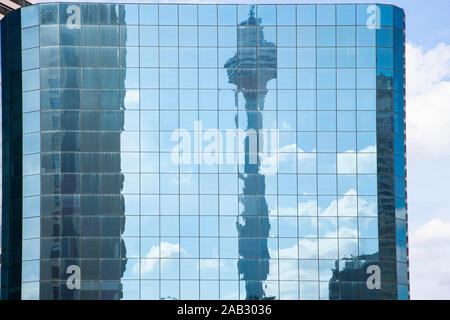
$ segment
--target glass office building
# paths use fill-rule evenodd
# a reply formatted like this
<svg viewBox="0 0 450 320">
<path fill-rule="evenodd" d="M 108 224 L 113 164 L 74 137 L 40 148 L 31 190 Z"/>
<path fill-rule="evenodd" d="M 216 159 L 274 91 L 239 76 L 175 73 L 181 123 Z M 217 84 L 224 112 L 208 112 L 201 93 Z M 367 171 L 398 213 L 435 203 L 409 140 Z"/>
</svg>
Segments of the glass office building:
<svg viewBox="0 0 450 320">
<path fill-rule="evenodd" d="M 47 3 L 26 7 L 5 16 L 1 22 L 2 182 L 1 298 L 11 299 L 409 299 L 405 151 L 404 11 L 391 5 L 292 5 Z"/>
</svg>

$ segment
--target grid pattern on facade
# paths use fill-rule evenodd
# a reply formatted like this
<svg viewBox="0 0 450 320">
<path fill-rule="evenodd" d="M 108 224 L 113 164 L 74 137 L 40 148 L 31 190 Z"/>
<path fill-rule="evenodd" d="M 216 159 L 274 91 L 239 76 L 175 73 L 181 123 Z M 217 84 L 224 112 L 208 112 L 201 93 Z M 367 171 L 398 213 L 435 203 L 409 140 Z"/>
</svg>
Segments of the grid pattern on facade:
<svg viewBox="0 0 450 320">
<path fill-rule="evenodd" d="M 375 6 L 376 26 L 368 27 L 373 12 L 370 5 L 212 5 L 78 4 L 64 3 L 33 6 L 22 9 L 23 167 L 23 230 L 22 297 L 56 299 L 92 298 L 163 299 L 283 299 L 408 298 L 406 239 L 404 119 L 404 13 L 394 6 Z M 225 130 L 277 131 L 278 148 L 253 167 L 249 162 L 227 164 L 224 159 L 250 155 L 248 149 L 217 152 L 219 162 L 207 163 L 211 149 L 193 149 L 176 157 L 186 159 L 186 163 L 174 164 L 173 149 L 182 133 L 206 146 L 216 138 L 225 144 Z M 367 290 L 367 266 L 377 264 L 383 269 L 381 290 Z M 66 288 L 67 266 L 81 266 L 81 291 Z M 210 129 L 219 131 L 204 138 Z M 383 218 L 393 212 L 393 221 Z"/>
</svg>

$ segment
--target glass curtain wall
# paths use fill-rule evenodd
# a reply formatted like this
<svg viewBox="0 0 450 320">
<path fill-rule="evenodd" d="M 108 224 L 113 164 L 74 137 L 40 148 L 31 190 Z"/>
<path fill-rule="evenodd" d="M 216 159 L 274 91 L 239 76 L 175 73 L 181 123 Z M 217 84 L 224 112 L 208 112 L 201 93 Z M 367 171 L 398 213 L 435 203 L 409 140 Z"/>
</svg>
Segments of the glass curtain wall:
<svg viewBox="0 0 450 320">
<path fill-rule="evenodd" d="M 61 3 L 30 6 L 6 16 L 1 23 L 2 59 L 2 112 L 3 122 L 2 251 L 2 298 L 38 299 L 408 299 L 407 233 L 404 104 L 404 14 L 400 8 L 383 5 L 241 5 Z"/>
</svg>

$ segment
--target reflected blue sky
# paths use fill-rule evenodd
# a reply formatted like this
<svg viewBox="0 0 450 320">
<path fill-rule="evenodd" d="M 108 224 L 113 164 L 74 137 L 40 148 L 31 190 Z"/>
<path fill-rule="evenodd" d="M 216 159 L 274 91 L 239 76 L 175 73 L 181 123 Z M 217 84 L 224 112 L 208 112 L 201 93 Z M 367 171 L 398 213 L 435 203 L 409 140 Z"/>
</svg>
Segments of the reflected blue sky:
<svg viewBox="0 0 450 320">
<path fill-rule="evenodd" d="M 446 0 L 436 0 L 426 3 L 421 0 L 385 0 L 381 3 L 388 4 L 394 4 L 404 9 L 407 17 L 407 31 L 406 35 L 407 39 L 423 46 L 428 49 L 433 47 L 442 42 L 446 43 L 450 43 L 450 27 L 448 23 L 448 13 L 450 10 L 450 3 Z M 332 1 L 326 0 L 310 0 L 303 3 L 372 3 L 375 1 L 365 0 L 336 0 Z M 135 0 L 127 1 L 114 1 L 100 0 L 90 2 L 106 2 L 129 3 L 149 3 L 149 1 L 139 1 Z M 245 3 L 271 4 L 275 2 L 271 0 L 250 0 Z M 236 3 L 236 1 L 228 0 L 215 1 L 211 0 L 204 3 Z M 193 3 L 193 1 L 175 1 L 165 0 L 158 3 Z M 282 0 L 275 3 L 279 4 L 298 3 L 298 1 L 294 1 Z M 52 0 L 41 0 L 36 3 L 55 2 Z M 74 1 L 64 0 L 60 2 L 72 2 Z M 204 1 L 198 1 L 199 4 Z"/>
<path fill-rule="evenodd" d="M 368 167 L 367 171 L 357 173 L 373 174 L 373 159 L 370 159 L 364 155 L 360 156 L 350 155 L 342 154 L 342 158 L 341 160 L 344 165 L 340 165 L 338 157 L 336 164 L 336 159 L 330 159 L 323 155 L 315 159 L 317 167 L 310 169 L 305 169 L 314 172 L 317 170 L 321 173 L 325 174 L 334 172 L 337 169 L 339 173 L 352 174 L 356 174 L 356 161 L 361 161 L 361 163 L 368 162 Z M 336 119 L 334 118 L 330 118 L 330 114 L 325 111 L 321 111 L 317 114 L 319 130 L 323 131 L 317 138 L 317 146 L 319 147 L 320 151 L 324 151 L 335 152 L 336 148 L 339 148 L 339 138 L 338 138 L 330 132 L 337 130 L 335 125 Z M 337 194 L 341 195 L 345 194 L 348 199 L 355 199 L 355 197 L 351 191 L 355 192 L 353 187 L 356 185 L 356 179 L 352 182 L 350 177 L 349 181 L 337 181 L 336 177 L 328 176 L 322 176 L 318 181 L 318 187 L 320 192 L 324 194 Z M 347 237 L 354 237 L 355 233 L 352 227 L 357 222 L 352 218 L 347 218 L 349 219 L 340 221 L 339 225 L 344 226 L 336 230 L 334 234 L 339 233 L 339 236 Z M 172 254 L 179 255 L 183 254 L 184 246 L 173 242 L 168 236 L 167 240 L 162 238 L 160 245 L 167 244 L 168 256 L 167 258 L 172 258 Z M 278 84 L 287 90 L 294 88 L 292 83 L 295 83 L 295 75 L 289 74 L 289 70 L 280 70 L 281 76 Z M 364 128 L 370 128 L 373 132 L 375 129 L 374 122 L 374 118 L 371 114 L 371 111 L 357 113 L 358 123 L 364 124 Z M 321 81 L 324 80 L 335 78 L 336 74 L 332 73 L 328 73 L 331 71 L 320 71 L 318 77 L 320 77 L 319 82 L 323 87 L 320 89 L 330 89 L 336 86 L 336 82 Z M 323 258 L 332 259 L 340 258 L 333 252 L 337 252 L 333 247 L 338 245 L 337 241 L 330 241 L 324 238 L 321 245 L 319 242 L 319 246 L 326 247 L 329 245 L 334 250 L 330 250 L 331 254 L 329 256 L 325 249 L 325 251 L 321 253 Z M 280 225 L 283 224 L 283 229 L 288 235 L 290 228 L 298 222 L 288 218 L 284 218 L 279 220 Z M 365 185 L 370 186 L 365 189 L 364 194 L 371 195 L 377 194 L 376 193 L 373 188 L 373 179 L 365 181 L 358 181 L 358 185 Z M 340 243 L 339 244 L 343 248 L 349 248 L 347 252 L 343 250 L 343 254 L 352 255 L 355 251 L 351 248 L 354 248 L 354 240 Z M 284 141 L 282 147 L 290 148 L 288 147 L 292 145 L 289 142 L 296 139 L 295 135 L 290 134 L 289 132 L 285 132 L 283 136 Z M 282 186 L 289 186 L 284 193 L 288 194 L 291 185 L 295 185 L 297 181 L 290 179 L 293 178 L 287 175 L 283 177 Z M 165 87 L 169 89 L 174 86 L 170 81 L 166 83 L 164 79 L 170 79 L 174 77 L 170 74 L 165 75 L 161 72 L 160 76 L 163 81 Z M 200 265 L 199 268 L 202 268 L 202 264 L 206 269 L 217 269 L 218 266 L 213 266 L 210 264 L 214 261 L 200 261 Z M 296 248 L 298 244 L 288 239 L 283 242 L 285 249 Z M 334 197 L 335 201 L 328 199 L 328 204 L 323 204 L 324 208 L 330 207 L 332 208 L 340 205 L 339 201 L 336 201 L 336 197 Z M 166 267 L 163 272 L 167 272 L 167 277 L 170 278 L 173 271 L 175 275 L 178 266 L 178 264 L 172 265 L 173 269 Z M 170 179 L 164 180 L 158 188 L 170 190 L 171 186 L 168 185 L 173 182 Z M 167 204 L 167 210 L 171 210 L 170 205 L 172 199 L 168 196 L 164 196 L 162 202 Z M 150 254 L 153 248 L 153 246 L 149 242 L 145 252 L 137 253 L 142 255 Z M 286 120 L 282 123 L 288 128 L 292 123 L 289 118 L 283 119 L 282 113 L 280 113 L 281 119 Z M 375 83 L 368 82 L 362 84 L 363 88 L 373 88 Z M 169 236 L 178 232 L 179 231 L 168 230 L 160 231 Z M 285 253 L 285 257 L 296 257 L 290 255 L 290 253 L 281 250 L 281 243 L 279 252 L 280 256 Z M 138 185 L 129 184 L 125 187 L 130 189 L 126 193 L 133 193 L 132 189 Z M 291 39 L 280 39 L 280 41 L 286 41 L 282 43 L 288 47 Z M 352 145 L 349 149 L 345 148 L 341 149 L 344 153 L 349 150 L 355 150 L 356 146 Z M 347 126 L 348 121 L 339 122 L 339 118 L 336 125 Z M 333 184 L 337 188 L 329 189 L 322 189 L 322 186 L 328 186 Z M 327 30 L 323 30 L 324 32 L 322 39 L 325 39 L 324 45 L 328 44 L 326 37 Z M 344 78 L 354 79 L 354 75 L 345 73 Z M 167 223 L 164 223 L 165 226 L 170 226 L 170 217 L 164 218 Z M 169 284 L 165 284 L 164 282 L 160 285 L 167 285 L 167 292 L 170 293 L 171 289 Z M 127 177 L 128 181 L 132 181 L 133 175 L 128 173 Z M 353 213 L 356 208 L 353 201 L 353 206 L 348 206 Z M 322 222 L 322 226 L 326 225 L 326 221 L 319 221 L 319 230 Z M 171 124 L 170 121 L 166 122 L 162 122 L 169 127 L 166 128 L 171 128 Z M 351 141 L 355 138 L 349 136 L 348 139 L 341 139 L 344 141 Z M 282 52 L 288 57 L 290 51 L 286 48 L 285 52 Z M 340 186 L 344 190 L 350 190 L 349 193 L 339 191 Z M 367 79 L 373 78 L 374 74 L 367 74 Z M 248 103 L 244 103 L 241 107 L 244 111 Z M 167 63 L 170 63 L 170 54 L 168 54 L 163 56 L 169 58 Z M 355 131 L 354 127 L 350 127 L 346 129 L 349 131 Z M 130 145 L 128 145 L 124 148 L 130 148 L 131 152 L 134 148 Z M 360 73 L 357 78 L 364 78 L 364 74 Z M 214 253 L 210 252 L 208 257 L 214 257 Z M 349 114 L 351 117 L 356 116 L 355 112 Z M 284 168 L 285 172 L 289 172 L 289 168 Z M 129 141 L 135 140 L 130 135 Z M 279 267 L 281 271 L 283 267 L 280 263 Z M 245 97 L 239 101 L 246 101 Z M 331 222 L 331 229 L 333 229 L 333 222 Z M 167 293 L 167 297 L 174 296 Z M 205 72 L 205 79 L 208 79 L 208 77 Z M 346 85 L 345 82 L 337 85 Z M 369 147 L 373 147 L 373 144 L 368 144 Z M 149 88 L 151 88 L 153 84 L 149 84 Z M 218 75 L 212 74 L 213 78 Z M 340 116 L 345 117 L 343 112 Z M 320 53 L 326 55 L 325 51 Z M 168 89 L 168 96 L 170 96 L 170 92 Z M 134 117 L 129 113 L 131 119 Z M 202 85 L 207 85 L 207 81 Z M 329 124 L 333 122 L 333 127 Z M 170 178 L 169 173 L 166 178 Z M 217 185 L 217 181 L 215 181 L 214 185 Z M 326 230 L 324 226 L 321 230 Z M 166 119 L 170 119 L 169 115 Z M 321 205 L 319 203 L 319 211 Z M 207 244 L 203 244 L 207 248 Z M 130 245 L 130 249 L 134 246 Z M 310 292 L 314 292 L 313 288 Z M 296 210 L 295 205 L 293 210 Z M 327 97 L 320 97 L 325 99 Z M 163 119 L 164 115 L 160 118 Z M 185 247 L 188 248 L 189 244 Z M 326 267 L 330 270 L 329 266 Z M 324 59 L 325 62 L 328 59 Z M 342 126 L 340 129 L 344 129 Z M 362 169 L 364 166 L 360 166 Z M 145 178 L 144 174 L 142 178 Z M 153 193 L 150 190 L 149 193 Z M 363 204 L 363 201 L 359 202 Z M 308 230 L 304 231 L 308 233 Z M 358 139 L 359 144 L 360 139 Z M 177 182 L 175 182 L 176 187 Z M 286 196 L 287 201 L 288 196 Z M 404 233 L 401 229 L 400 231 Z M 314 222 L 312 222 L 313 226 Z M 151 256 L 147 258 L 151 258 Z"/>
</svg>

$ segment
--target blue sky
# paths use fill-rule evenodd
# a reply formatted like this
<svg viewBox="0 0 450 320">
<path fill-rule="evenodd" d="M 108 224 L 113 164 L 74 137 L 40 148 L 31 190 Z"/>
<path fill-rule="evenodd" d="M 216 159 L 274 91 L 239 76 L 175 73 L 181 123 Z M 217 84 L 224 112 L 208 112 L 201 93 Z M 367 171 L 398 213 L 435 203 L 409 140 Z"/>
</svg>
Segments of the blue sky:
<svg viewBox="0 0 450 320">
<path fill-rule="evenodd" d="M 450 181 L 450 110 L 450 24 L 448 16 L 450 9 L 450 0 L 386 0 L 379 3 L 393 4 L 403 8 L 406 14 L 407 64 L 407 139 L 408 157 L 407 161 L 408 179 L 409 231 L 411 294 L 412 299 L 450 299 L 450 201 L 448 181 Z M 373 3 L 373 1 L 359 0 L 310 0 L 302 1 L 248 0 L 241 3 Z M 183 3 L 190 2 L 217 3 L 237 3 L 237 0 L 207 1 L 170 1 L 159 1 Z M 115 2 L 147 2 L 137 0 Z"/>
</svg>

